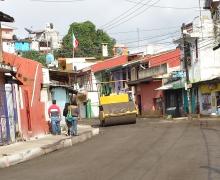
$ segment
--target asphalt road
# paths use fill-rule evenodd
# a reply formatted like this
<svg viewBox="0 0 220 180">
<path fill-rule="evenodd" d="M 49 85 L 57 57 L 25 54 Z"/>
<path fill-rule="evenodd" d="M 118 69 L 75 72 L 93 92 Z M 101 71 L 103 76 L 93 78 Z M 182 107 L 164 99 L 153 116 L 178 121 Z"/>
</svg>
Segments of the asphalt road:
<svg viewBox="0 0 220 180">
<path fill-rule="evenodd" d="M 208 127 L 201 128 L 197 122 L 191 123 L 184 122 L 172 123 L 164 121 L 146 120 L 140 120 L 135 124 L 102 128 L 99 135 L 85 142 L 66 149 L 61 150 L 27 162 L 8 168 L 0 170 L 0 180 L 220 180 L 220 123 L 209 123 Z"/>
</svg>

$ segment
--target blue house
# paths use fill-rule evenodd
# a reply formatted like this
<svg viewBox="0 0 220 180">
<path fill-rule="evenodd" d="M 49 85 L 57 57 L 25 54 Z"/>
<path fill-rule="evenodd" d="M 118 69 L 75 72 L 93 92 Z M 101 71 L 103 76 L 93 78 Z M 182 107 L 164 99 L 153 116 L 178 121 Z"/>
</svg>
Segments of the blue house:
<svg viewBox="0 0 220 180">
<path fill-rule="evenodd" d="M 30 51 L 30 42 L 28 41 L 18 40 L 20 41 L 15 41 L 15 51 L 19 52 L 23 52 Z"/>
</svg>

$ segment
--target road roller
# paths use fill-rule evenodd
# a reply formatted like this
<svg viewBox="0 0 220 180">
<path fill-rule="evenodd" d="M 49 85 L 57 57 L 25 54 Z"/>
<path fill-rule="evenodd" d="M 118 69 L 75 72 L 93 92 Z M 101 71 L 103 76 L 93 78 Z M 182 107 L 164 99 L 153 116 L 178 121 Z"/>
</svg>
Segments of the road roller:
<svg viewBox="0 0 220 180">
<path fill-rule="evenodd" d="M 136 123 L 136 118 L 138 114 L 138 110 L 132 98 L 131 97 L 131 93 L 129 92 L 124 92 L 114 93 L 108 92 L 110 93 L 105 93 L 99 96 L 99 101 L 100 105 L 99 108 L 99 112 L 100 126 L 118 125 L 125 124 L 132 124 Z"/>
</svg>

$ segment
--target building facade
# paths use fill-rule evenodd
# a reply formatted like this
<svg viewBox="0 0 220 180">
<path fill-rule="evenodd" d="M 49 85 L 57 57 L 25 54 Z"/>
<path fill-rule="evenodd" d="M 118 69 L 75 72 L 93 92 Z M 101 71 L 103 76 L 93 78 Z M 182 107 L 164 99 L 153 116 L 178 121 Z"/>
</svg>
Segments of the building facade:
<svg viewBox="0 0 220 180">
<path fill-rule="evenodd" d="M 214 114 L 216 113 L 217 109 L 216 105 L 219 94 L 218 78 L 220 77 L 220 60 L 219 62 L 220 54 L 220 49 L 212 50 L 215 46 L 216 39 L 214 37 L 215 31 L 214 33 L 213 29 L 215 25 L 210 17 L 211 16 L 203 16 L 200 18 L 195 18 L 193 22 L 185 26 L 184 31 L 186 35 L 185 42 L 185 48 L 186 49 L 181 48 L 182 54 L 185 49 L 186 62 L 182 59 L 181 68 L 184 72 L 187 67 L 189 74 L 189 83 L 191 104 L 192 113 L 207 115 Z M 184 90 L 183 96 L 184 108 L 187 113 L 188 105 L 186 91 Z M 180 46 L 183 47 L 183 37 L 176 42 L 179 42 Z M 201 26 L 198 26 L 202 24 L 202 28 L 198 28 Z"/>
<path fill-rule="evenodd" d="M 47 134 L 49 131 L 49 127 L 45 117 L 45 107 L 44 102 L 41 101 L 41 88 L 43 81 L 42 65 L 38 62 L 13 55 L 14 54 L 4 53 L 3 56 L 4 61 L 17 69 L 15 76 L 20 83 L 18 94 L 19 100 L 20 128 L 20 135 L 23 139 L 27 139 L 32 138 Z"/>
<path fill-rule="evenodd" d="M 2 24 L 1 27 L 2 35 L 3 51 L 10 53 L 15 53 L 15 49 L 13 37 L 14 37 L 14 30 L 16 29 L 8 25 Z"/>
<path fill-rule="evenodd" d="M 163 115 L 165 113 L 164 109 L 165 107 L 164 103 L 165 99 L 162 87 L 161 89 L 159 88 L 163 85 L 161 80 L 171 72 L 179 68 L 180 64 L 180 53 L 179 48 L 175 50 L 167 51 L 149 56 L 143 57 L 142 59 L 134 61 L 134 60 L 130 62 L 126 65 L 128 69 L 128 74 L 130 74 L 128 77 L 129 80 L 128 83 L 132 90 L 134 94 L 137 106 L 138 106 L 140 114 L 144 115 L 159 116 Z"/>
</svg>

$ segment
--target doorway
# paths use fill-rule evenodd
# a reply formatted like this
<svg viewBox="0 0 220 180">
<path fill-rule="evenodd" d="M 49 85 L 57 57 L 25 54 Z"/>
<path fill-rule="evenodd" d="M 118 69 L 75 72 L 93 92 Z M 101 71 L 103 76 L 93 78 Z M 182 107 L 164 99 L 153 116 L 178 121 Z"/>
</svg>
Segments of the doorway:
<svg viewBox="0 0 220 180">
<path fill-rule="evenodd" d="M 28 131 L 32 131 L 31 121 L 30 114 L 30 109 L 29 102 L 28 91 L 26 90 L 25 89 L 24 94 L 25 105 L 26 109 L 25 107 L 26 111 L 27 119 Z"/>
<path fill-rule="evenodd" d="M 142 116 L 142 106 L 141 95 L 137 95 L 137 103 L 140 116 L 141 114 Z"/>
</svg>

